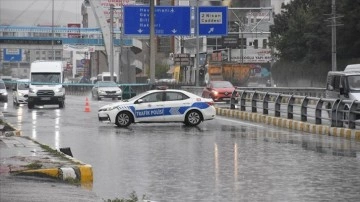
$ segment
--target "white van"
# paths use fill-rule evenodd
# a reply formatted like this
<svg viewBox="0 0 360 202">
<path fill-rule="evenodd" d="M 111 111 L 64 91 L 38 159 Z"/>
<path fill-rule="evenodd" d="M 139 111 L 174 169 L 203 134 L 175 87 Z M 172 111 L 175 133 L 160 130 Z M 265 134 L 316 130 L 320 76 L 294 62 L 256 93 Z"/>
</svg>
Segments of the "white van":
<svg viewBox="0 0 360 202">
<path fill-rule="evenodd" d="M 347 100 L 360 100 L 360 72 L 352 71 L 346 71 L 348 72 L 342 71 L 332 71 L 328 72 L 326 88 L 326 98 L 340 99 Z"/>
<path fill-rule="evenodd" d="M 63 82 L 63 63 L 60 61 L 35 61 L 31 63 L 30 72 L 30 80 L 31 82 L 29 86 L 28 103 L 28 108 L 31 109 L 36 105 L 50 105 L 55 104 L 59 105 L 59 108 L 63 108 L 65 104 L 65 90 L 62 84 Z"/>
<path fill-rule="evenodd" d="M 18 79 L 14 85 L 13 90 L 13 103 L 15 106 L 19 106 L 21 104 L 27 104 L 28 99 L 29 87 L 30 80 L 28 79 Z"/>
</svg>

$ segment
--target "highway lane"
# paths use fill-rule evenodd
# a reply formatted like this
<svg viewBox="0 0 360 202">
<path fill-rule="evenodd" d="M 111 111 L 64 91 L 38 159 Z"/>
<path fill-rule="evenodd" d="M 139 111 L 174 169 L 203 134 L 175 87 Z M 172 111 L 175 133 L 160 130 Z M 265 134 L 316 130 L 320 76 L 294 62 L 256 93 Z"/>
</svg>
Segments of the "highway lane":
<svg viewBox="0 0 360 202">
<path fill-rule="evenodd" d="M 70 147 L 74 157 L 93 166 L 94 176 L 93 192 L 105 199 L 127 197 L 133 190 L 140 196 L 145 194 L 149 200 L 160 201 L 289 201 L 354 200 L 360 197 L 359 189 L 360 185 L 360 143 L 334 137 L 308 134 L 270 126 L 220 117 L 214 120 L 202 123 L 197 127 L 185 127 L 182 123 L 156 124 L 135 124 L 127 128 L 118 128 L 113 125 L 98 122 L 96 112 L 99 107 L 114 101 L 110 100 L 97 101 L 89 99 L 91 112 L 85 112 L 85 96 L 67 96 L 65 109 L 47 107 L 30 110 L 25 106 L 13 107 L 12 103 L 0 104 L 0 108 L 8 121 L 21 130 L 23 135 L 29 136 L 42 143 L 55 148 Z"/>
</svg>

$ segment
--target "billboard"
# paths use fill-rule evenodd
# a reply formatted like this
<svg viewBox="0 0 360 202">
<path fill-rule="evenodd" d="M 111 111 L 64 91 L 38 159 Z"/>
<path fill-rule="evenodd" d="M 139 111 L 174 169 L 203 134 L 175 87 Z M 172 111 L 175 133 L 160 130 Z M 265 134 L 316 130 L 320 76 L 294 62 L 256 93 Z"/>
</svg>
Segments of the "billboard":
<svg viewBox="0 0 360 202">
<path fill-rule="evenodd" d="M 78 28 L 81 28 L 81 24 L 79 23 L 68 23 L 67 27 L 70 28 L 76 28 L 74 29 L 70 29 L 68 34 L 68 38 L 80 38 L 80 29 Z"/>
</svg>

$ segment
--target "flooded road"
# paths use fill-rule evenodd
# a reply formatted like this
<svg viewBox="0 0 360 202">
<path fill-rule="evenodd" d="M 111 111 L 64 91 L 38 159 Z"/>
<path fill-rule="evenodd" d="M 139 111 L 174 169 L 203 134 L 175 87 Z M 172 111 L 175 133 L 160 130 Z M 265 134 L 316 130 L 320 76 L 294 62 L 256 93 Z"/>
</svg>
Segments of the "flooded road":
<svg viewBox="0 0 360 202">
<path fill-rule="evenodd" d="M 28 110 L 26 106 L 14 107 L 10 101 L 7 105 L 0 104 L 0 108 L 9 122 L 23 131 L 21 135 L 31 137 L 39 142 L 55 148 L 70 147 L 74 157 L 93 166 L 94 178 L 93 191 L 99 196 L 105 199 L 124 198 L 135 191 L 139 197 L 145 194 L 147 199 L 155 201 L 295 201 L 357 201 L 360 197 L 360 143 L 340 138 L 303 133 L 275 127 L 236 120 L 218 116 L 215 120 L 204 122 L 197 127 L 188 127 L 178 123 L 156 124 L 134 124 L 127 128 L 118 128 L 114 125 L 98 122 L 97 111 L 99 107 L 114 101 L 110 100 L 90 101 L 91 112 L 84 112 L 86 96 L 67 96 L 65 109 L 47 107 Z"/>
</svg>

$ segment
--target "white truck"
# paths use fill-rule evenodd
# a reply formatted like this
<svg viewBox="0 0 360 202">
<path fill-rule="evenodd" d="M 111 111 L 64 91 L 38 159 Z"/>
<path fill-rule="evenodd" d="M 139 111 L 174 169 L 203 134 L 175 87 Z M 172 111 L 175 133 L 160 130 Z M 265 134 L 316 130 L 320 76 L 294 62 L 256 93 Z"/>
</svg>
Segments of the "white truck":
<svg viewBox="0 0 360 202">
<path fill-rule="evenodd" d="M 109 72 L 103 72 L 100 74 L 98 74 L 97 79 L 97 81 L 111 81 L 111 73 Z M 115 81 L 117 81 L 117 74 L 115 73 L 113 73 L 113 81 L 117 82 Z"/>
<path fill-rule="evenodd" d="M 35 61 L 31 63 L 30 72 L 30 81 L 28 99 L 28 108 L 31 109 L 36 105 L 52 105 L 56 104 L 59 105 L 59 108 L 63 108 L 65 105 L 65 90 L 62 84 L 63 82 L 63 63 L 60 61 L 45 61 L 39 60 L 41 61 Z"/>
</svg>

